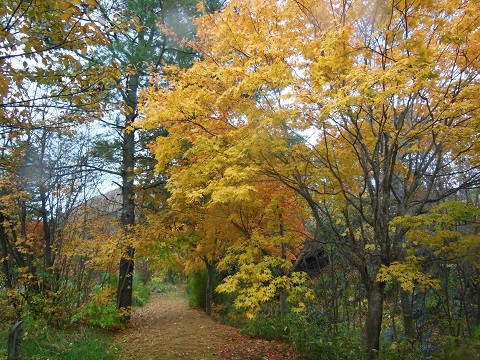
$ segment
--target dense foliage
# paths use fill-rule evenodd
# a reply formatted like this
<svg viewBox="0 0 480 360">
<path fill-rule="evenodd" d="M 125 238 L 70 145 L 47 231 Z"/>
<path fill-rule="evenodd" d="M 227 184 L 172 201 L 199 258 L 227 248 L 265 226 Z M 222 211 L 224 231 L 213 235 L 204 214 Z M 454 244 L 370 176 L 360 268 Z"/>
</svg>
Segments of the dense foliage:
<svg viewBox="0 0 480 360">
<path fill-rule="evenodd" d="M 193 209 L 194 221 L 184 219 L 175 227 L 195 238 L 194 247 L 212 254 L 222 250 L 222 259 L 215 266 L 228 274 L 217 290 L 237 293 L 236 304 L 252 316 L 275 298 L 291 301 L 290 311 L 305 310 L 312 297 L 307 279 L 294 270 L 304 241 L 318 241 L 330 254 L 331 280 L 324 285 L 333 289 L 332 303 L 322 309 L 329 314 L 331 326 L 346 322 L 350 328 L 357 317 L 364 325 L 364 347 L 369 359 L 379 351 L 381 338 L 386 331 L 409 344 L 420 343 L 425 355 L 441 350 L 448 337 L 473 338 L 478 325 L 478 286 L 478 124 L 479 68 L 480 64 L 478 3 L 459 1 L 404 1 L 400 2 L 356 1 L 231 1 L 223 11 L 198 19 L 198 41 L 191 45 L 204 56 L 187 70 L 168 66 L 145 95 L 145 118 L 138 123 L 148 129 L 163 126 L 168 132 L 167 138 L 159 138 L 150 146 L 158 161 L 157 170 L 168 172 L 169 203 L 174 214 L 188 217 Z M 347 284 L 359 284 L 352 288 L 334 280 L 339 269 L 346 266 Z M 341 307 L 343 297 L 354 301 L 351 313 Z M 214 236 L 204 231 L 200 222 L 212 216 L 207 228 Z M 214 240 L 215 250 L 206 247 Z M 435 344 L 425 350 L 424 342 Z"/>
<path fill-rule="evenodd" d="M 6 327 L 23 318 L 36 336 L 50 336 L 44 322 L 60 327 L 86 325 L 112 329 L 129 319 L 131 305 L 146 304 L 150 288 L 163 289 L 159 276 L 173 282 L 185 275 L 190 277 L 189 288 L 192 304 L 203 307 L 208 314 L 244 327 L 249 332 L 269 338 L 285 338 L 313 358 L 348 359 L 360 358 L 479 357 L 480 315 L 479 157 L 480 97 L 480 6 L 477 1 L 453 0 L 362 0 L 234 0 L 230 1 L 76 0 L 0 0 L 0 320 Z"/>
</svg>

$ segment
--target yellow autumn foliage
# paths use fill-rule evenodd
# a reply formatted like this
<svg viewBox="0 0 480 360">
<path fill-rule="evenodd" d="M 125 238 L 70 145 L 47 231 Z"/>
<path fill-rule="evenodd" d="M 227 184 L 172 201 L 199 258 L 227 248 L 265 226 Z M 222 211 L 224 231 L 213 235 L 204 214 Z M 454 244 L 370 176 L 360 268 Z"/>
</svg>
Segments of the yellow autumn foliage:
<svg viewBox="0 0 480 360">
<path fill-rule="evenodd" d="M 431 221 L 422 215 L 430 206 L 464 189 L 478 185 L 480 109 L 477 102 L 480 97 L 480 8 L 478 2 L 457 0 L 387 2 L 377 1 L 286 1 L 231 0 L 223 11 L 200 18 L 197 23 L 199 40 L 192 45 L 203 56 L 187 70 L 172 67 L 158 77 L 144 96 L 144 117 L 137 125 L 146 129 L 164 127 L 170 136 L 155 140 L 153 148 L 159 161 L 158 170 L 165 170 L 170 177 L 167 186 L 172 195 L 171 204 L 183 209 L 184 204 L 194 204 L 203 210 L 222 204 L 240 210 L 246 204 L 255 203 L 267 189 L 260 184 L 279 183 L 300 198 L 298 209 L 311 209 L 303 218 L 324 230 L 326 242 L 338 249 L 360 273 L 364 287 L 370 291 L 385 291 L 375 283 L 397 278 L 404 289 L 412 290 L 415 284 L 436 288 L 437 282 L 422 272 L 420 258 L 405 256 L 409 241 L 430 244 L 436 253 L 465 254 L 474 247 L 477 232 L 456 234 L 457 229 L 447 224 L 440 229 L 407 226 L 397 231 L 394 218 L 416 221 Z M 241 213 L 233 211 L 228 217 L 239 225 L 243 219 L 249 225 L 241 227 L 246 236 L 234 242 L 222 263 L 235 262 L 240 270 L 229 278 L 220 289 L 239 293 L 238 305 L 256 311 L 282 287 L 296 288 L 293 279 L 273 276 L 273 267 L 282 265 L 277 254 L 275 265 L 257 249 L 267 249 L 266 242 L 298 244 L 310 234 L 274 238 L 281 230 L 276 222 L 277 234 L 265 231 L 266 222 L 258 221 L 255 227 Z M 367 318 L 375 323 L 375 331 L 381 329 L 382 294 L 371 296 Z M 271 208 L 261 214 L 273 219 L 276 214 Z M 367 351 L 376 347 L 375 334 Z"/>
</svg>

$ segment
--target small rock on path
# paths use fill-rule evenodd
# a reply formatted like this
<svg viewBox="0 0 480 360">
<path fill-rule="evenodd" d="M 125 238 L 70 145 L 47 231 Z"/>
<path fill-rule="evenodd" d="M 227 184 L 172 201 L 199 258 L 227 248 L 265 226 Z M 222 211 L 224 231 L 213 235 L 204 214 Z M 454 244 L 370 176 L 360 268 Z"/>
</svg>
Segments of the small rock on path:
<svg viewBox="0 0 480 360">
<path fill-rule="evenodd" d="M 190 309 L 178 293 L 155 294 L 148 305 L 134 310 L 130 326 L 116 335 L 114 339 L 115 346 L 119 348 L 122 360 L 132 359 L 137 360 L 290 360 L 295 359 L 296 355 L 291 346 L 278 341 L 270 341 L 252 338 L 240 333 L 238 329 L 218 323 L 199 310 Z"/>
</svg>

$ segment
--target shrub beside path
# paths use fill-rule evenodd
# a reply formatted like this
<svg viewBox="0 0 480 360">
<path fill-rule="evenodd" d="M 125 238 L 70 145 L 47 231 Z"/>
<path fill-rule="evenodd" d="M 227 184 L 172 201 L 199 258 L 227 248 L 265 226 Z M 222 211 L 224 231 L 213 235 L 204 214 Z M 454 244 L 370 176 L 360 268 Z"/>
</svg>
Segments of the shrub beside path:
<svg viewBox="0 0 480 360">
<path fill-rule="evenodd" d="M 180 297 L 178 293 L 166 293 L 152 296 L 150 303 L 142 308 L 135 309 L 132 316 L 131 325 L 114 336 L 114 344 L 120 351 L 122 360 L 134 359 L 139 360 L 289 360 L 295 359 L 296 355 L 291 346 L 281 342 L 256 339 L 240 333 L 238 329 L 218 323 L 199 310 L 190 309 L 185 300 Z"/>
</svg>

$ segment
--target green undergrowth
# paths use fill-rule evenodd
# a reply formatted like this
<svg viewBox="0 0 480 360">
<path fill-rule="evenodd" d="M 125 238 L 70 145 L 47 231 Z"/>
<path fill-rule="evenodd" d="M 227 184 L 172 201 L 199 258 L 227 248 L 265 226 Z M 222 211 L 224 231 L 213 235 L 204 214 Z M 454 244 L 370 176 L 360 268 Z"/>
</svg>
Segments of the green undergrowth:
<svg viewBox="0 0 480 360">
<path fill-rule="evenodd" d="M 132 304 L 136 307 L 140 307 L 144 306 L 149 302 L 152 290 L 152 288 L 150 284 L 142 282 L 139 278 L 134 278 L 133 289 Z"/>
<path fill-rule="evenodd" d="M 117 309 L 116 300 L 116 288 L 111 283 L 109 285 L 94 289 L 90 301 L 79 308 L 71 318 L 71 322 L 102 328 L 100 329 L 114 330 L 122 326 L 122 313 Z M 134 278 L 133 287 L 132 304 L 135 308 L 144 306 L 149 302 L 151 293 L 150 285 L 142 283 L 138 278 Z"/>
<path fill-rule="evenodd" d="M 363 346 L 363 328 L 352 329 L 341 323 L 334 327 L 328 324 L 318 315 L 289 313 L 282 320 L 279 316 L 263 313 L 252 319 L 238 319 L 230 323 L 241 328 L 242 332 L 260 338 L 271 340 L 280 340 L 293 344 L 301 356 L 296 360 L 365 360 L 365 354 Z M 447 360 L 480 360 L 480 337 L 476 337 L 472 340 L 444 337 L 444 348 L 428 355 L 421 354 L 418 347 L 413 347 L 405 340 L 400 339 L 394 342 L 388 342 L 382 338 L 381 350 L 375 359 L 380 360 L 434 360 L 438 359 Z"/>
<path fill-rule="evenodd" d="M 21 348 L 21 360 L 43 360 L 47 359 L 54 360 L 82 359 L 101 360 L 118 359 L 118 351 L 110 345 L 112 331 L 122 327 L 121 315 L 116 307 L 116 288 L 113 282 L 100 287 L 95 287 L 88 302 L 73 311 L 73 315 L 64 319 L 53 327 L 46 317 L 34 316 L 34 312 L 27 306 L 22 313 L 24 333 L 24 337 Z M 151 293 L 170 292 L 177 290 L 176 286 L 155 281 L 145 284 L 135 277 L 132 302 L 134 307 L 145 306 L 150 300 Z M 4 322 L 0 324 L 0 360 L 7 359 L 7 347 L 8 333 L 13 323 Z"/>
<path fill-rule="evenodd" d="M 24 338 L 20 352 L 22 360 L 75 360 L 79 359 L 114 360 L 119 358 L 118 351 L 110 345 L 111 334 L 88 327 L 78 327 L 66 329 L 59 329 L 53 328 L 40 320 L 28 319 L 24 321 Z M 3 326 L 0 332 L 1 345 L 0 348 L 0 359 L 7 359 L 7 351 L 6 347 L 8 336 L 8 329 Z"/>
<path fill-rule="evenodd" d="M 164 279 L 157 277 L 153 277 L 149 285 L 150 291 L 157 294 L 170 293 L 177 292 L 179 288 L 179 285 L 169 281 L 164 281 Z"/>
<path fill-rule="evenodd" d="M 293 344 L 296 349 L 301 355 L 299 359 L 303 360 L 326 359 L 324 360 L 364 359 L 361 336 L 361 331 L 342 329 L 339 327 L 334 331 L 317 320 L 301 314 L 290 313 L 286 315 L 283 319 L 279 316 L 261 314 L 255 318 L 242 321 L 241 326 L 242 332 L 259 338 L 263 338 L 269 340 L 281 340 Z"/>
<path fill-rule="evenodd" d="M 205 309 L 206 297 L 207 271 L 205 270 L 190 275 L 187 285 L 187 291 L 189 306 L 193 308 Z M 213 293 L 213 303 L 214 307 L 213 312 L 220 312 L 224 313 L 231 308 L 231 305 L 233 301 L 233 297 L 228 294 L 219 293 L 215 291 Z M 214 279 L 213 287 L 214 289 L 221 283 L 222 279 L 218 277 Z"/>
</svg>

